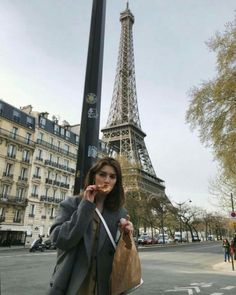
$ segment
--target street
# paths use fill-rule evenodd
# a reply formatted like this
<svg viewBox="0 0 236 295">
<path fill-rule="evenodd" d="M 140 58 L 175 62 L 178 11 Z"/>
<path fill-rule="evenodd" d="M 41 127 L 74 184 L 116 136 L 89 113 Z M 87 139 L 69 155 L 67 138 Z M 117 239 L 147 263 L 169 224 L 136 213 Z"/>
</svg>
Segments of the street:
<svg viewBox="0 0 236 295">
<path fill-rule="evenodd" d="M 217 242 L 209 242 L 207 243 L 193 243 L 174 246 L 159 246 L 155 245 L 146 247 L 140 247 L 139 250 L 142 266 L 142 274 L 144 281 L 143 286 L 134 293 L 138 295 L 143 294 L 161 294 L 192 295 L 196 294 L 203 295 L 236 295 L 236 271 L 232 271 L 231 263 L 224 263 L 221 243 Z M 56 257 L 56 251 L 29 253 L 27 249 L 6 249 L 0 251 L 1 294 L 2 295 L 45 295 L 54 266 Z"/>
</svg>

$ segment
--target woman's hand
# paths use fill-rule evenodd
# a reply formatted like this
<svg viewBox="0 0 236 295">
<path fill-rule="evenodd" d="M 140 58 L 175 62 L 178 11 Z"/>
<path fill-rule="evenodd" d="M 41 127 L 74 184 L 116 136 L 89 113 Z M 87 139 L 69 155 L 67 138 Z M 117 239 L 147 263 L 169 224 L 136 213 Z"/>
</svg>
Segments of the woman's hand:
<svg viewBox="0 0 236 295">
<path fill-rule="evenodd" d="M 133 234 L 134 229 L 133 226 L 132 222 L 129 221 L 129 216 L 127 216 L 127 219 L 121 218 L 120 221 L 119 225 L 121 233 L 123 230 L 124 232 L 129 234 Z"/>
<path fill-rule="evenodd" d="M 97 186 L 95 185 L 90 185 L 84 190 L 83 197 L 84 199 L 89 201 L 93 203 L 95 199 L 95 197 L 97 193 Z"/>
</svg>

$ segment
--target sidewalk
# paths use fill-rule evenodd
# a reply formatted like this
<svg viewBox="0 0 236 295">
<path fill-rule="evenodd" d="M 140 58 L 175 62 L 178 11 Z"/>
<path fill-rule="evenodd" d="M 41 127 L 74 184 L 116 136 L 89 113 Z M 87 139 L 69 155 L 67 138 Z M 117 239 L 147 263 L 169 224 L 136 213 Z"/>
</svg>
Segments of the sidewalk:
<svg viewBox="0 0 236 295">
<path fill-rule="evenodd" d="M 236 260 L 234 260 L 234 271 L 232 268 L 232 262 L 221 262 L 214 265 L 212 266 L 213 270 L 218 271 L 234 274 L 236 277 Z"/>
</svg>

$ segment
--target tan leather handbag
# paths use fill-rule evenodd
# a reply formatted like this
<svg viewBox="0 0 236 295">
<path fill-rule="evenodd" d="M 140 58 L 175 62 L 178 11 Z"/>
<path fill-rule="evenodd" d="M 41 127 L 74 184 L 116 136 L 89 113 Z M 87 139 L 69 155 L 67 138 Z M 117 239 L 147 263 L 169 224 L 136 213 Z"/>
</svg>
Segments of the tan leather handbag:
<svg viewBox="0 0 236 295">
<path fill-rule="evenodd" d="M 141 266 L 139 257 L 134 240 L 131 234 L 127 234 L 122 232 L 117 246 L 115 242 L 106 223 L 98 209 L 96 211 L 100 218 L 103 223 L 107 233 L 115 249 L 115 252 L 113 261 L 111 277 L 110 276 L 111 282 L 111 295 L 129 294 L 135 291 L 139 287 L 144 283 L 141 276 Z"/>
</svg>

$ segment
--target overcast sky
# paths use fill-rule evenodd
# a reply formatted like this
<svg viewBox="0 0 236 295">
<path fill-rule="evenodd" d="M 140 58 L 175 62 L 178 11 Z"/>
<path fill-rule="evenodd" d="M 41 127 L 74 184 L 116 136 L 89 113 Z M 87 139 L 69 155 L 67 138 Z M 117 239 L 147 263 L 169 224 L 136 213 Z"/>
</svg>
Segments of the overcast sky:
<svg viewBox="0 0 236 295">
<path fill-rule="evenodd" d="M 129 6 L 135 17 L 135 21 L 133 29 L 137 94 L 142 129 L 147 135 L 145 140 L 152 163 L 158 177 L 165 180 L 167 194 L 172 201 L 183 202 L 190 198 L 194 205 L 214 210 L 209 201 L 208 181 L 217 173 L 217 166 L 210 150 L 202 146 L 196 132 L 192 133 L 185 121 L 185 115 L 190 99 L 187 93 L 192 86 L 199 86 L 203 80 L 212 79 L 215 75 L 215 54 L 209 51 L 205 43 L 217 30 L 222 32 L 226 23 L 233 20 L 236 7 L 236 0 L 130 0 Z M 34 110 L 59 116 L 61 122 L 66 119 L 70 124 L 80 123 L 90 23 L 92 0 L 0 0 L 0 97 L 5 101 L 18 107 L 31 104 Z M 117 60 L 120 35 L 120 12 L 126 8 L 126 0 L 107 0 L 104 58 L 101 115 L 100 128 L 105 127 L 111 102 Z"/>
</svg>

